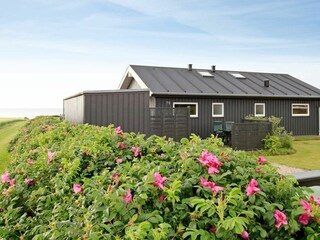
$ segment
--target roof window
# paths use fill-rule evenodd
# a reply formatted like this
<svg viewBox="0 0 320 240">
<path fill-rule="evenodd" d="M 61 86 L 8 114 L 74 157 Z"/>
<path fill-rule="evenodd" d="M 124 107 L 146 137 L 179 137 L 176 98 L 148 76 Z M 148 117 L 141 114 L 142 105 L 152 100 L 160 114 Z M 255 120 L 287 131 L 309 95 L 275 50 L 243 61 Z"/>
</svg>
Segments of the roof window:
<svg viewBox="0 0 320 240">
<path fill-rule="evenodd" d="M 199 71 L 201 70 L 197 71 L 198 73 L 199 74 L 203 77 L 214 77 L 214 75 L 209 71 Z"/>
<path fill-rule="evenodd" d="M 231 72 L 229 72 L 229 74 L 238 79 L 246 79 L 246 77 L 239 73 Z"/>
</svg>

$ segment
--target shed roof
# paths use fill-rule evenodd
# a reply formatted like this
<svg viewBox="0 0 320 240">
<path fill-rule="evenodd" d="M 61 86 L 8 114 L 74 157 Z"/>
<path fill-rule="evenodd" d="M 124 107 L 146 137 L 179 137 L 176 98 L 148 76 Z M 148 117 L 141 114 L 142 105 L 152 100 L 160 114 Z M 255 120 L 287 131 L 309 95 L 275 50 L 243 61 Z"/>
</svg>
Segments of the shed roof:
<svg viewBox="0 0 320 240">
<path fill-rule="evenodd" d="M 218 70 L 212 71 L 212 69 L 192 69 L 191 71 L 187 68 L 160 67 L 152 66 L 130 65 L 127 70 L 125 75 L 120 85 L 120 89 L 126 88 L 130 83 L 124 83 L 134 78 L 142 87 L 150 89 L 152 95 L 176 95 L 231 96 L 264 97 L 289 97 L 320 98 L 320 89 L 312 86 L 302 81 L 287 74 L 272 73 L 252 72 L 238 71 Z M 269 87 L 265 86 L 265 81 L 269 81 Z M 130 78 L 125 77 L 130 75 Z"/>
</svg>

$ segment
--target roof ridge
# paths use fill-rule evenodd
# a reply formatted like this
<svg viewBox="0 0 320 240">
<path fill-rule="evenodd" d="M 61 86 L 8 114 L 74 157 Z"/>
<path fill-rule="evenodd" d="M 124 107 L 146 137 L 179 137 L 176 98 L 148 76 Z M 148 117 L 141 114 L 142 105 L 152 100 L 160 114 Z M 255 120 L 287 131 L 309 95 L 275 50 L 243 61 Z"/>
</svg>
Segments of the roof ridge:
<svg viewBox="0 0 320 240">
<path fill-rule="evenodd" d="M 218 69 L 214 70 L 217 72 L 229 72 L 246 73 L 250 73 L 267 74 L 271 74 L 284 75 L 288 75 L 290 74 L 284 73 L 267 72 L 263 71 L 262 72 L 256 71 L 252 71 L 236 70 Z M 188 70 L 188 67 L 179 67 L 163 66 L 147 65 L 131 64 L 128 66 L 134 67 L 138 67 L 155 68 L 172 69 L 183 69 Z M 212 71 L 211 68 L 194 68 L 194 66 L 192 70 Z"/>
</svg>

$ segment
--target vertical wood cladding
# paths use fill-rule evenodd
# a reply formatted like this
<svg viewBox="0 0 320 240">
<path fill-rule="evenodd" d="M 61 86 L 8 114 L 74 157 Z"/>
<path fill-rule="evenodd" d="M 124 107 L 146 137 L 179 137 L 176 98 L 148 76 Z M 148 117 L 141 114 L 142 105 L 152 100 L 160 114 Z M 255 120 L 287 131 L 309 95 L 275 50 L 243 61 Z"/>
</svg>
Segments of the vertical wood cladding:
<svg viewBox="0 0 320 240">
<path fill-rule="evenodd" d="M 94 124 L 100 126 L 106 126 L 113 124 L 115 127 L 120 126 L 124 131 L 140 133 L 147 133 L 148 119 L 149 96 L 149 92 L 136 92 L 113 92 L 91 93 L 85 93 L 85 112 L 84 123 Z"/>
<path fill-rule="evenodd" d="M 285 127 L 287 131 L 291 132 L 295 135 L 319 135 L 319 115 L 320 99 L 260 99 L 248 98 L 210 98 L 182 97 L 165 96 L 165 97 L 158 96 L 156 99 L 156 107 L 173 107 L 173 102 L 198 102 L 198 118 L 190 118 L 191 124 L 191 133 L 199 134 L 202 138 L 209 137 L 213 132 L 213 121 L 233 121 L 236 123 L 241 123 L 245 116 L 250 114 L 254 115 L 254 103 L 265 103 L 265 112 L 266 116 L 274 116 L 282 118 L 281 124 Z M 293 117 L 291 113 L 292 103 L 308 103 L 310 115 L 306 116 Z M 224 117 L 212 117 L 212 102 L 220 102 L 224 103 Z"/>
</svg>

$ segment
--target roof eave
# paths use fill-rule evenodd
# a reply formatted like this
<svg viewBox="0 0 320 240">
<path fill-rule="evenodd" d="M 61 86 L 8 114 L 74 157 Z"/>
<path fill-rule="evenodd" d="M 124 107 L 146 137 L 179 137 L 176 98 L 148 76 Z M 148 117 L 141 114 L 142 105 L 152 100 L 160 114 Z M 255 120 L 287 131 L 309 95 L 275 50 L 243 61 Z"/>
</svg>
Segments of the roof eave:
<svg viewBox="0 0 320 240">
<path fill-rule="evenodd" d="M 232 97 L 236 97 L 255 98 L 295 98 L 314 99 L 320 99 L 320 95 L 316 96 L 314 95 L 310 96 L 302 95 L 266 95 L 254 94 L 250 95 L 246 94 L 235 94 L 215 93 L 216 94 L 208 93 L 192 93 L 172 92 L 154 92 L 150 95 L 155 96 L 189 96 L 196 97 L 194 96 L 203 97 L 228 97 L 228 98 Z"/>
<path fill-rule="evenodd" d="M 112 93 L 124 93 L 129 92 L 127 93 L 136 92 L 146 92 L 150 93 L 149 95 L 151 96 L 150 90 L 148 89 L 118 89 L 114 90 L 89 90 L 83 91 L 79 93 L 75 94 L 63 99 L 64 100 L 72 99 L 73 98 L 88 94 L 95 94 Z"/>
</svg>

